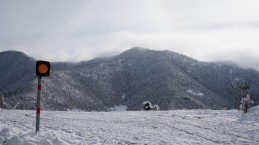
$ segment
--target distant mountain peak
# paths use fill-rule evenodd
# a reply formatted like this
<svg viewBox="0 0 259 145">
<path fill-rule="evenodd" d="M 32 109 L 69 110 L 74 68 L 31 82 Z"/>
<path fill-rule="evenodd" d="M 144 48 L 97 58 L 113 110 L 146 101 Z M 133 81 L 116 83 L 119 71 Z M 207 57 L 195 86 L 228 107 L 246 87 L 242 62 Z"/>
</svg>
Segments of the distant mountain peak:
<svg viewBox="0 0 259 145">
<path fill-rule="evenodd" d="M 27 55 L 23 52 L 14 50 L 10 50 L 6 51 L 0 52 L 0 54 L 6 55 L 10 54 L 14 54 Z"/>
<path fill-rule="evenodd" d="M 145 51 L 150 50 L 150 49 L 142 47 L 134 47 L 128 50 L 135 51 Z"/>
<path fill-rule="evenodd" d="M 147 56 L 153 54 L 166 54 L 164 53 L 168 54 L 170 52 L 174 54 L 178 54 L 170 51 L 162 51 L 149 49 L 141 47 L 134 47 L 130 49 L 125 51 L 117 56 L 123 57 L 128 56 L 132 57 L 135 56 L 133 57 L 138 56 L 143 56 L 143 55 Z"/>
<path fill-rule="evenodd" d="M 11 62 L 21 62 L 26 61 L 27 63 L 27 61 L 31 62 L 31 63 L 35 61 L 35 59 L 31 57 L 24 53 L 25 52 L 10 50 L 12 51 L 8 51 L 0 52 L 0 61 Z"/>
<path fill-rule="evenodd" d="M 124 53 L 123 51 L 123 55 L 125 53 L 143 53 L 149 51 L 153 51 L 151 50 L 146 48 L 138 47 L 134 47 L 130 49 L 125 51 Z"/>
</svg>

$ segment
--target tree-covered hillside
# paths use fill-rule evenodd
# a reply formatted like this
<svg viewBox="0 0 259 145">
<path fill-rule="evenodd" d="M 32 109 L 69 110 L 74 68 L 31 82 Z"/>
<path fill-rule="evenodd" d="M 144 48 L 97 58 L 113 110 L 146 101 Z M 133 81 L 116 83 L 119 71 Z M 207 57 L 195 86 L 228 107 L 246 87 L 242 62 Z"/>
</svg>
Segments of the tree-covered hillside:
<svg viewBox="0 0 259 145">
<path fill-rule="evenodd" d="M 143 101 L 149 101 L 160 106 L 161 110 L 176 109 L 195 109 L 202 108 L 221 109 L 226 107 L 231 108 L 237 108 L 238 102 L 232 85 L 238 80 L 245 80 L 249 83 L 253 100 L 259 105 L 258 95 L 259 97 L 259 91 L 255 88 L 259 88 L 259 73 L 252 69 L 242 69 L 236 66 L 219 64 L 220 63 L 211 63 L 201 62 L 180 54 L 168 51 L 156 51 L 140 48 L 133 48 L 116 56 L 108 58 L 98 58 L 88 61 L 75 63 L 65 62 L 60 63 L 56 62 L 51 64 L 51 76 L 43 78 L 42 108 L 48 110 L 59 110 L 76 109 L 104 111 L 110 109 L 111 107 L 123 105 L 128 107 L 128 110 L 140 110 Z M 4 96 L 8 108 L 21 109 L 35 109 L 36 88 L 35 61 L 21 52 L 9 51 L 0 53 L 0 69 L 1 77 L 0 91 Z"/>
</svg>

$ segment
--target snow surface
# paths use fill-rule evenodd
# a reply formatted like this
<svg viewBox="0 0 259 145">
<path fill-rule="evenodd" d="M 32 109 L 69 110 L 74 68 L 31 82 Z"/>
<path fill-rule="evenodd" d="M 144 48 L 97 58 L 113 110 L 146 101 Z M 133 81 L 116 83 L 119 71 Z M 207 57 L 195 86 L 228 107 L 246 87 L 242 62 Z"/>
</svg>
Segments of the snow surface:
<svg viewBox="0 0 259 145">
<path fill-rule="evenodd" d="M 200 92 L 196 92 L 190 89 L 186 91 L 188 92 L 186 93 L 189 93 L 196 96 L 204 96 L 204 93 Z"/>
<path fill-rule="evenodd" d="M 108 109 L 108 111 L 127 111 L 128 106 L 124 105 L 118 105 L 120 106 L 115 106 Z"/>
<path fill-rule="evenodd" d="M 236 110 L 185 110 L 163 111 L 109 112 L 80 112 L 68 111 L 64 112 L 54 111 L 43 111 L 41 115 L 41 122 L 40 133 L 35 134 L 35 111 L 5 110 L 0 110 L 0 144 L 5 145 L 96 145 L 135 145 L 145 145 L 161 145 L 182 144 L 186 145 L 191 144 L 213 145 L 214 144 L 231 144 L 236 145 L 240 144 L 255 145 L 259 145 L 259 106 L 251 109 L 246 115 Z"/>
</svg>

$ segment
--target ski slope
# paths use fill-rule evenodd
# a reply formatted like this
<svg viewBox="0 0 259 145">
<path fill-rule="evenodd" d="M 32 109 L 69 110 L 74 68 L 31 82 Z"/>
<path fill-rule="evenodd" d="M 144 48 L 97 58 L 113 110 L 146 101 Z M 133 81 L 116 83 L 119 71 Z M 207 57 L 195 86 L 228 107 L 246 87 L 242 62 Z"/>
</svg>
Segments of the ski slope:
<svg viewBox="0 0 259 145">
<path fill-rule="evenodd" d="M 96 145 L 145 145 L 161 145 L 182 144 L 186 145 L 191 144 L 207 144 L 211 145 L 216 144 L 225 144 L 242 145 L 244 144 L 259 145 L 259 107 L 254 107 L 246 114 L 236 110 L 185 110 L 161 111 L 111 112 L 81 112 L 69 111 L 65 112 L 51 111 L 45 111 L 41 112 L 41 122 L 40 133 L 35 134 L 35 111 L 5 110 L 0 110 L 0 144 L 7 145 Z"/>
</svg>

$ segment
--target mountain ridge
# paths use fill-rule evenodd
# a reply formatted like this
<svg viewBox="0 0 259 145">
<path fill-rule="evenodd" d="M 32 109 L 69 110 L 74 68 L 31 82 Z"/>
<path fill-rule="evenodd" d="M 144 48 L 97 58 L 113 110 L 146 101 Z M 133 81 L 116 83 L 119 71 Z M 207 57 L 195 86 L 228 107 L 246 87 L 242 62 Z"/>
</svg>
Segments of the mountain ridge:
<svg viewBox="0 0 259 145">
<path fill-rule="evenodd" d="M 91 111 L 92 110 L 101 111 L 105 111 L 115 106 L 125 105 L 130 110 L 140 110 L 142 102 L 147 100 L 159 105 L 162 110 L 175 109 L 199 109 L 203 108 L 220 109 L 227 107 L 232 108 L 236 108 L 238 103 L 233 91 L 232 84 L 236 79 L 240 78 L 248 81 L 251 86 L 251 92 L 254 97 L 256 104 L 258 104 L 259 91 L 255 88 L 259 88 L 259 72 L 249 69 L 242 69 L 234 66 L 212 63 L 201 62 L 181 54 L 169 51 L 156 51 L 143 48 L 135 47 L 120 54 L 109 58 L 97 58 L 92 60 L 75 63 L 65 62 L 56 62 L 52 63 L 51 76 L 43 79 L 42 105 L 45 110 L 65 110 L 74 108 Z M 0 63 L 1 67 L 6 65 L 12 66 L 16 63 L 22 66 L 14 69 L 7 68 L 5 71 L 11 76 L 1 75 L 0 80 L 5 83 L 0 86 L 0 91 L 5 97 L 9 108 L 22 109 L 35 109 L 36 84 L 35 67 L 35 60 L 25 55 L 19 54 L 24 57 L 18 57 L 8 60 L 6 64 Z M 24 73 L 20 75 L 16 73 L 15 69 Z M 0 60 L 3 60 L 7 57 L 1 57 L 3 53 L 0 53 Z M 16 78 L 9 81 L 3 81 L 11 78 Z"/>
</svg>

